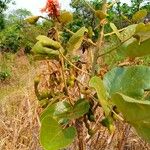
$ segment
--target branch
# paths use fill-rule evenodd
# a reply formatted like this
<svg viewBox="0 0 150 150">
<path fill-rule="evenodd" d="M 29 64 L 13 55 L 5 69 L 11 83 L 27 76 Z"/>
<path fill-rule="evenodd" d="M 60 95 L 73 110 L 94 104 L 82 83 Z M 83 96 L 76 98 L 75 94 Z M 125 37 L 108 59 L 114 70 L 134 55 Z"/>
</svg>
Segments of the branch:
<svg viewBox="0 0 150 150">
<path fill-rule="evenodd" d="M 95 9 L 85 0 L 84 0 L 85 4 L 89 7 L 94 14 L 95 14 Z"/>
<path fill-rule="evenodd" d="M 108 54 L 114 51 L 118 48 L 124 43 L 130 39 L 131 38 L 133 37 L 131 35 L 131 37 L 122 42 L 120 44 L 113 48 L 109 51 L 99 55 L 98 58 Z"/>
<path fill-rule="evenodd" d="M 94 53 L 94 57 L 92 65 L 92 74 L 90 75 L 94 76 L 96 71 L 96 66 L 98 58 L 98 55 L 96 54 L 99 54 L 100 49 L 102 45 L 104 36 L 104 28 L 105 24 L 103 24 L 102 27 L 100 34 L 99 40 L 98 40 L 96 49 Z M 102 10 L 105 15 L 107 12 L 107 0 L 103 0 L 103 3 Z"/>
<path fill-rule="evenodd" d="M 112 7 L 114 4 L 118 3 L 119 0 L 114 0 L 109 6 L 108 4 L 108 8 Z"/>
<path fill-rule="evenodd" d="M 108 36 L 115 34 L 114 30 L 113 32 L 108 33 L 104 34 L 105 37 Z M 125 30 L 126 29 L 128 28 L 126 27 L 124 28 L 123 28 L 117 31 L 121 32 Z"/>
<path fill-rule="evenodd" d="M 63 58 L 72 66 L 76 69 L 88 75 L 90 75 L 90 74 L 83 70 L 74 65 L 73 63 L 66 58 L 66 55 L 65 57 L 61 51 L 60 49 L 59 51 L 60 53 Z"/>
</svg>

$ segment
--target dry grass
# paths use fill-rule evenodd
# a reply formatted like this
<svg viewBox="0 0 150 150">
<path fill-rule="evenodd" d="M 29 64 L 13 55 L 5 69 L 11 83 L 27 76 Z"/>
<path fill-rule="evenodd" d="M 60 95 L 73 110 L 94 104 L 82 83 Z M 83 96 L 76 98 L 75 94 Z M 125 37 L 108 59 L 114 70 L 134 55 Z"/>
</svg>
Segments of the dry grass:
<svg viewBox="0 0 150 150">
<path fill-rule="evenodd" d="M 17 94 L 19 95 L 12 95 L 10 99 L 4 103 L 1 103 L 0 108 L 0 138 L 1 136 L 0 143 L 0 150 L 42 150 L 42 149 L 39 144 L 39 126 L 38 109 L 38 105 L 36 101 L 34 101 L 26 91 L 23 95 Z M 111 140 L 111 136 L 109 133 L 107 129 L 101 126 L 100 125 L 99 130 L 86 144 L 86 150 L 149 150 L 150 148 L 148 144 L 143 141 L 137 136 L 134 133 L 127 124 L 123 125 L 124 124 L 117 124 L 118 128 L 113 138 Z M 77 146 L 77 142 L 76 142 L 67 150 L 78 150 Z"/>
<path fill-rule="evenodd" d="M 24 95 L 16 95 L 8 101 L 4 104 L 2 105 L 1 103 L 0 122 L 0 138 L 1 136 L 0 143 L 0 149 L 3 150 L 40 150 L 39 141 L 38 139 L 39 125 L 37 110 L 38 105 L 37 104 L 36 102 L 30 100 L 28 95 L 26 94 Z"/>
<path fill-rule="evenodd" d="M 0 150 L 41 150 L 39 143 L 39 139 L 38 137 L 39 133 L 39 129 L 38 110 L 38 102 L 34 94 L 33 83 L 33 79 L 36 73 L 36 71 L 34 67 L 30 65 L 26 56 L 22 56 L 20 57 L 14 56 L 13 65 L 10 62 L 9 64 L 13 71 L 12 78 L 0 83 L 0 92 L 1 90 L 0 96 L 1 100 L 0 101 Z"/>
</svg>

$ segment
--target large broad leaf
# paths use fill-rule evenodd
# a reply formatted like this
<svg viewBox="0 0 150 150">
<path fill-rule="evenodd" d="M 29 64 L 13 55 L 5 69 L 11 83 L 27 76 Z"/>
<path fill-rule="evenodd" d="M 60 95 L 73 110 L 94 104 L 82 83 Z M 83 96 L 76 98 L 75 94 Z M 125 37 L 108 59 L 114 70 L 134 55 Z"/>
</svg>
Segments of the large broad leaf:
<svg viewBox="0 0 150 150">
<path fill-rule="evenodd" d="M 73 118 L 71 119 L 75 118 L 76 119 L 81 117 L 89 111 L 90 106 L 89 102 L 85 99 L 79 99 L 75 104 L 72 111 L 70 113 L 70 118 Z"/>
<path fill-rule="evenodd" d="M 71 52 L 75 50 L 78 50 L 80 47 L 84 38 L 85 31 L 86 32 L 88 32 L 87 28 L 83 27 L 81 28 L 75 33 L 73 35 L 69 40 L 67 44 L 67 48 L 68 52 Z"/>
<path fill-rule="evenodd" d="M 128 67 L 123 67 L 125 68 L 119 67 L 115 68 L 108 72 L 104 77 L 104 83 L 106 87 L 108 93 L 111 98 L 111 95 L 117 92 L 120 92 L 124 94 L 138 99 L 142 99 L 144 96 L 144 91 L 146 90 L 150 90 L 150 67 L 144 66 L 130 66 Z"/>
<path fill-rule="evenodd" d="M 126 42 L 121 46 L 119 51 L 121 52 L 120 54 L 124 56 L 131 57 L 141 57 L 146 55 L 150 55 L 150 47 L 149 49 L 150 42 L 150 38 L 140 43 L 139 44 L 139 40 L 135 38 L 132 38 Z"/>
<path fill-rule="evenodd" d="M 61 122 L 64 120 L 69 119 L 76 119 L 81 117 L 88 112 L 90 107 L 89 102 L 85 99 L 81 99 L 77 101 L 74 105 L 75 106 L 71 106 L 68 102 L 64 102 L 66 101 L 56 103 L 47 107 L 41 115 L 40 119 L 42 120 L 45 116 L 49 115 L 54 118 Z"/>
<path fill-rule="evenodd" d="M 44 117 L 48 116 L 48 115 L 57 120 L 60 121 L 60 119 L 62 119 L 61 115 L 63 114 L 72 108 L 72 107 L 68 102 L 64 101 L 60 102 L 58 102 L 48 106 L 47 107 L 42 113 L 40 117 L 41 121 Z"/>
<path fill-rule="evenodd" d="M 116 27 L 113 27 L 113 24 L 111 24 L 112 28 L 115 28 L 113 30 L 116 31 L 115 34 L 118 34 L 118 35 L 121 41 L 120 42 L 123 42 L 123 43 L 129 40 L 129 39 L 135 35 L 135 32 L 136 32 L 136 26 L 137 26 L 137 24 L 130 25 L 127 27 L 123 31 L 119 32 L 119 34 L 118 34 L 118 31 L 116 31 Z M 122 53 L 126 50 L 123 51 L 121 46 L 118 49 L 116 49 L 119 54 L 126 55 Z M 112 49 L 112 45 L 108 47 L 108 50 L 111 50 Z M 118 43 L 115 44 L 118 45 Z"/>
<path fill-rule="evenodd" d="M 42 121 L 41 126 L 40 136 L 40 140 L 41 144 L 45 150 L 58 150 L 66 147 L 72 143 L 76 135 L 76 131 L 74 127 L 70 127 L 65 129 L 62 129 L 62 128 L 55 119 L 51 118 L 50 116 L 46 116 Z"/>
<path fill-rule="evenodd" d="M 132 38 L 131 38 L 124 43 L 122 45 L 119 49 L 119 53 L 125 56 L 132 57 L 139 57 L 147 55 L 150 55 L 150 47 L 149 49 L 150 41 L 150 26 L 148 23 L 147 25 L 143 24 L 137 24 L 135 28 L 135 32 Z"/>
<path fill-rule="evenodd" d="M 92 77 L 89 83 L 89 86 L 95 88 L 96 92 L 97 92 L 100 104 L 103 108 L 106 116 L 109 116 L 110 112 L 110 110 L 108 106 L 109 106 L 107 99 L 106 90 L 104 86 L 103 82 L 99 77 L 95 76 L 93 77 Z"/>
<path fill-rule="evenodd" d="M 146 18 L 147 12 L 144 8 L 143 10 L 140 10 L 133 15 L 132 20 L 135 22 L 142 20 L 145 16 Z"/>
<path fill-rule="evenodd" d="M 150 142 L 150 112 L 149 114 L 150 106 L 150 101 L 138 100 L 136 100 L 132 98 L 119 93 L 116 93 L 116 94 L 112 96 L 112 100 L 117 107 L 120 112 L 122 112 L 123 115 L 126 121 L 130 123 L 136 130 L 139 135 L 149 142 Z"/>
<path fill-rule="evenodd" d="M 44 48 L 45 47 L 50 48 L 56 50 L 60 49 L 61 47 L 60 43 L 51 39 L 46 36 L 42 35 L 40 35 L 36 38 L 39 42 L 40 40 L 40 42 Z"/>
<path fill-rule="evenodd" d="M 150 39 L 150 24 L 147 24 L 141 23 L 137 25 L 136 28 L 135 35 L 133 36 L 139 40 L 139 45 L 140 43 L 141 42 L 142 42 L 148 39 Z"/>
<path fill-rule="evenodd" d="M 126 27 L 126 29 L 120 33 L 121 35 L 122 42 L 123 41 L 125 41 L 132 37 L 135 33 L 136 32 L 136 28 L 137 24 L 132 24 L 134 25 L 128 25 L 130 26 Z"/>
<path fill-rule="evenodd" d="M 92 77 L 89 83 L 90 87 L 96 88 L 95 89 L 98 95 L 99 102 L 103 109 L 105 113 L 105 117 L 107 117 L 103 119 L 101 123 L 102 123 L 102 125 L 108 128 L 110 132 L 114 132 L 115 128 L 114 124 L 113 123 L 112 117 L 111 116 L 111 112 L 110 108 L 111 106 L 108 102 L 108 100 L 105 87 L 104 88 L 104 84 L 103 82 L 99 77 L 96 76 Z"/>
<path fill-rule="evenodd" d="M 89 102 L 85 99 L 79 99 L 74 105 L 74 106 L 70 108 L 71 109 L 66 112 L 60 115 L 62 118 L 71 119 L 77 119 L 81 117 L 88 112 L 90 107 Z"/>
<path fill-rule="evenodd" d="M 52 48 L 43 47 L 43 46 L 39 40 L 33 47 L 32 50 L 33 53 L 41 56 L 46 57 L 53 59 L 54 58 L 55 59 L 56 57 L 57 59 L 59 55 L 59 51 L 51 49 Z"/>
</svg>

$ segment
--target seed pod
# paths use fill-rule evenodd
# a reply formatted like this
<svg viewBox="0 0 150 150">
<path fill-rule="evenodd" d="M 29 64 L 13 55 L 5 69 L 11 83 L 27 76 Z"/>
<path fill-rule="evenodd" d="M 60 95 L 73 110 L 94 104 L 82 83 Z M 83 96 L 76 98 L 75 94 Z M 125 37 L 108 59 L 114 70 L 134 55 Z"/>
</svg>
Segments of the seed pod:
<svg viewBox="0 0 150 150">
<path fill-rule="evenodd" d="M 33 16 L 26 18 L 25 21 L 26 22 L 32 25 L 33 25 L 39 20 L 40 16 Z"/>
<path fill-rule="evenodd" d="M 105 19 L 107 16 L 108 15 L 102 12 L 104 11 L 99 10 L 98 9 L 95 13 L 96 16 L 101 20 Z"/>
<path fill-rule="evenodd" d="M 59 54 L 59 51 L 54 50 L 50 48 L 45 47 L 44 48 L 40 42 L 38 42 L 33 46 L 32 51 L 33 53 L 38 55 L 42 55 L 43 57 L 47 57 L 53 59 L 58 58 Z"/>
<path fill-rule="evenodd" d="M 59 19 L 61 23 L 65 25 L 66 24 L 72 21 L 73 19 L 73 14 L 67 11 L 65 11 L 61 13 Z"/>
<path fill-rule="evenodd" d="M 43 47 L 52 48 L 50 49 L 57 50 L 61 48 L 61 47 L 60 43 L 51 39 L 46 36 L 42 35 L 39 35 L 36 39 L 41 43 Z"/>
</svg>

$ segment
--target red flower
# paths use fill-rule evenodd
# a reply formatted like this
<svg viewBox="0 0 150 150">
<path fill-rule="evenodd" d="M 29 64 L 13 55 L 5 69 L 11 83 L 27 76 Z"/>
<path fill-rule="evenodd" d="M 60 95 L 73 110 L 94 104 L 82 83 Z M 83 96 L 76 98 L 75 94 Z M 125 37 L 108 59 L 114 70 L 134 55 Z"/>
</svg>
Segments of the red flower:
<svg viewBox="0 0 150 150">
<path fill-rule="evenodd" d="M 57 18 L 60 14 L 60 8 L 58 0 L 47 0 L 46 6 L 42 9 L 41 8 L 41 12 L 46 12 L 50 14 L 48 15 L 52 17 L 56 17 Z"/>
</svg>

